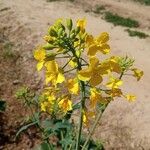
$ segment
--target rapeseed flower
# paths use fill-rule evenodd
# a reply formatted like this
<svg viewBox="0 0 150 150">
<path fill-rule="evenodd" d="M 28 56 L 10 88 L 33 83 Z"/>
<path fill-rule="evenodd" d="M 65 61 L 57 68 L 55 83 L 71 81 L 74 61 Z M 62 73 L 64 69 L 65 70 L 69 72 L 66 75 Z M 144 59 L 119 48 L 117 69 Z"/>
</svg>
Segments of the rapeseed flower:
<svg viewBox="0 0 150 150">
<path fill-rule="evenodd" d="M 71 94 L 73 94 L 78 95 L 79 93 L 79 86 L 78 79 L 76 78 L 72 79 L 69 79 L 67 82 L 67 86 L 70 93 Z"/>
<path fill-rule="evenodd" d="M 125 97 L 129 102 L 132 102 L 136 100 L 136 96 L 132 94 L 126 94 Z"/>
<path fill-rule="evenodd" d="M 81 19 L 77 20 L 77 27 L 80 27 L 80 30 L 83 31 L 85 30 L 86 22 L 86 20 L 84 19 Z"/>
<path fill-rule="evenodd" d="M 143 71 L 140 70 L 136 68 L 132 69 L 133 73 L 134 72 L 133 76 L 137 78 L 137 81 L 139 81 L 143 75 L 144 74 Z"/>
<path fill-rule="evenodd" d="M 91 108 L 95 108 L 97 104 L 97 102 L 101 100 L 102 98 L 101 93 L 96 90 L 96 88 L 91 88 L 90 91 L 90 104 Z"/>
<path fill-rule="evenodd" d="M 68 113 L 66 112 L 72 110 L 72 101 L 68 98 L 70 97 L 66 96 L 60 100 L 58 104 L 59 108 L 65 113 Z"/>
<path fill-rule="evenodd" d="M 104 54 L 108 54 L 110 51 L 110 47 L 107 43 L 108 39 L 109 41 L 109 36 L 107 32 L 105 32 L 101 33 L 97 38 L 92 37 L 94 36 L 88 35 L 87 34 L 86 41 L 88 49 L 87 55 L 88 54 L 90 56 L 95 56 L 98 51 L 102 52 Z"/>
<path fill-rule="evenodd" d="M 38 62 L 36 67 L 39 72 L 42 68 L 44 64 L 46 56 L 46 51 L 42 48 L 40 48 L 34 51 L 34 57 Z"/>
<path fill-rule="evenodd" d="M 113 89 L 118 89 L 120 85 L 121 86 L 123 83 L 123 81 L 117 78 L 111 77 L 110 80 L 106 85 L 106 87 Z"/>
<path fill-rule="evenodd" d="M 82 70 L 78 72 L 78 78 L 83 81 L 89 81 L 90 85 L 92 86 L 96 86 L 102 82 L 102 77 L 101 66 L 99 64 L 99 59 L 95 57 L 90 57 L 89 67 L 85 69 L 82 69 Z"/>
<path fill-rule="evenodd" d="M 65 80 L 65 78 L 61 70 L 58 66 L 58 65 L 55 60 L 51 60 L 53 61 L 49 61 L 45 63 L 46 71 L 46 83 L 47 85 L 50 81 L 52 84 L 53 85 L 57 86 L 56 85 L 56 84 L 61 83 Z"/>
</svg>

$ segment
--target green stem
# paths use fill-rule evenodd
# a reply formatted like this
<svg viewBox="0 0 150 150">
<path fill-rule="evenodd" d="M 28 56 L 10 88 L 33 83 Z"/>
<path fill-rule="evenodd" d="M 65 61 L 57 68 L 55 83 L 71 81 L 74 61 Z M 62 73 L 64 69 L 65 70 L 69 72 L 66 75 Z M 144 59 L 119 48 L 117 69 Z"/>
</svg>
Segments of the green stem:
<svg viewBox="0 0 150 150">
<path fill-rule="evenodd" d="M 63 56 L 61 57 L 60 55 L 59 57 L 55 57 L 56 59 L 63 58 L 71 58 L 68 56 Z"/>
<path fill-rule="evenodd" d="M 72 59 L 72 56 L 69 60 L 62 68 L 63 69 L 67 66 Z"/>
<path fill-rule="evenodd" d="M 120 80 L 124 74 L 124 71 L 122 71 L 119 78 Z"/>
<path fill-rule="evenodd" d="M 70 69 L 64 72 L 64 74 L 72 71 L 76 69 L 77 68 L 72 68 L 74 69 Z"/>
<path fill-rule="evenodd" d="M 85 149 L 90 139 L 93 134 L 97 124 L 98 124 L 99 121 L 103 113 L 100 111 L 93 126 L 84 144 L 82 148 L 82 150 L 86 150 Z"/>
<path fill-rule="evenodd" d="M 79 150 L 80 146 L 81 137 L 83 122 L 83 112 L 85 105 L 85 84 L 84 82 L 79 80 L 81 87 L 82 95 L 81 102 L 80 113 L 79 124 L 79 128 L 77 138 L 76 146 L 76 150 Z M 77 62 L 77 68 L 76 68 L 79 72 L 82 68 L 82 65 L 80 61 L 80 58 L 78 58 L 75 52 L 75 50 L 73 46 L 72 47 L 72 43 L 69 43 L 67 40 L 66 43 L 68 46 L 74 57 L 76 58 Z"/>
<path fill-rule="evenodd" d="M 80 81 L 81 85 L 82 97 L 81 101 L 80 114 L 79 127 L 78 136 L 77 134 L 77 139 L 76 150 L 79 150 L 80 146 L 81 135 L 82 131 L 83 121 L 83 110 L 85 106 L 85 86 L 83 81 Z"/>
<path fill-rule="evenodd" d="M 87 61 L 85 59 L 81 58 L 79 59 L 83 60 L 87 65 L 89 65 Z"/>
</svg>

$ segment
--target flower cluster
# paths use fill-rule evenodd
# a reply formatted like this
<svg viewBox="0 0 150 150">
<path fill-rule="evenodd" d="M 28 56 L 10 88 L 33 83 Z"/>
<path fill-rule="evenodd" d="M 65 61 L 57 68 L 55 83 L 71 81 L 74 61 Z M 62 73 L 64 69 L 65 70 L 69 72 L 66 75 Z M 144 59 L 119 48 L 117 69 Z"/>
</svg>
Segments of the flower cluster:
<svg viewBox="0 0 150 150">
<path fill-rule="evenodd" d="M 37 69 L 39 72 L 42 68 L 45 72 L 45 87 L 41 96 L 41 110 L 55 116 L 59 115 L 64 116 L 69 112 L 74 110 L 77 108 L 81 108 L 81 114 L 83 122 L 88 126 L 90 119 L 94 118 L 96 114 L 95 114 L 98 107 L 103 105 L 107 106 L 114 98 L 119 97 L 123 97 L 130 101 L 134 101 L 136 97 L 132 94 L 126 94 L 122 91 L 121 87 L 123 83 L 122 76 L 132 75 L 134 77 L 139 81 L 143 75 L 143 71 L 133 67 L 134 61 L 127 57 L 112 56 L 105 59 L 103 59 L 102 55 L 106 55 L 110 53 L 110 47 L 108 43 L 109 39 L 108 33 L 104 32 L 95 37 L 86 32 L 85 28 L 86 24 L 86 20 L 83 19 L 77 20 L 75 27 L 71 19 L 67 19 L 66 21 L 59 19 L 48 30 L 48 34 L 44 37 L 45 43 L 37 48 L 34 52 L 34 58 L 38 61 L 37 65 Z M 62 65 L 57 59 L 64 59 L 64 64 Z M 79 96 L 82 97 L 79 101 Z M 73 73 L 72 77 L 70 74 Z"/>
</svg>

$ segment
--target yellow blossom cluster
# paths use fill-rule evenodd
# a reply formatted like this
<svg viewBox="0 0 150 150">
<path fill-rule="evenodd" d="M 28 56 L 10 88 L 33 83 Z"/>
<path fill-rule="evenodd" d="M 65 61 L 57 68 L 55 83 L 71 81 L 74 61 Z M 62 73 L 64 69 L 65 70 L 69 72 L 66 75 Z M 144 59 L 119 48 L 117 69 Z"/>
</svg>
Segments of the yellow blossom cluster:
<svg viewBox="0 0 150 150">
<path fill-rule="evenodd" d="M 95 114 L 98 105 L 106 105 L 116 97 L 125 97 L 129 101 L 135 101 L 135 96 L 131 94 L 124 94 L 121 89 L 121 85 L 123 84 L 122 76 L 127 75 L 127 71 L 128 72 L 139 81 L 143 75 L 143 71 L 133 67 L 133 60 L 127 57 L 112 56 L 112 57 L 105 59 L 99 59 L 101 55 L 106 55 L 110 53 L 110 47 L 108 43 L 109 39 L 109 34 L 106 32 L 101 33 L 96 37 L 93 36 L 86 32 L 85 28 L 86 24 L 86 19 L 78 19 L 76 25 L 73 25 L 73 22 L 70 18 L 65 21 L 59 18 L 54 24 L 54 25 L 49 28 L 48 33 L 44 38 L 45 42 L 43 45 L 38 47 L 34 52 L 34 58 L 38 61 L 37 66 L 37 70 L 39 71 L 43 68 L 45 75 L 45 88 L 41 96 L 41 111 L 47 112 L 51 114 L 61 114 L 66 115 L 68 111 L 74 110 L 74 106 L 78 105 L 82 107 L 82 117 L 84 123 L 88 124 L 90 118 L 93 118 Z M 60 65 L 58 60 L 59 58 L 64 60 L 67 64 Z M 73 73 L 74 75 L 70 78 L 68 78 L 67 74 Z M 79 96 L 83 96 L 81 100 L 79 100 Z M 75 100 L 72 99 L 76 96 Z"/>
</svg>

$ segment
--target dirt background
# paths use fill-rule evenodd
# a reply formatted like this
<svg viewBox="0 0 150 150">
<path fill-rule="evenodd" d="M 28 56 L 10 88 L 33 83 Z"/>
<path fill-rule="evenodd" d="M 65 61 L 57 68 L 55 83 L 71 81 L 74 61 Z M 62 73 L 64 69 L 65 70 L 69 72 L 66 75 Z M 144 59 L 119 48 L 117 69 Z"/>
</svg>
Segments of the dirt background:
<svg viewBox="0 0 150 150">
<path fill-rule="evenodd" d="M 123 55 L 129 54 L 128 55 L 135 58 L 137 67 L 141 68 L 144 72 L 144 77 L 140 82 L 136 83 L 134 78 L 126 79 L 125 77 L 126 83 L 124 86 L 125 91 L 135 93 L 138 97 L 136 103 L 129 103 L 122 99 L 119 99 L 111 103 L 104 114 L 100 125 L 97 129 L 97 131 L 94 136 L 98 139 L 102 140 L 106 149 L 115 150 L 119 149 L 124 150 L 150 150 L 150 84 L 150 75 L 149 77 L 150 69 L 150 38 L 140 39 L 137 37 L 129 37 L 125 31 L 126 27 L 115 26 L 103 20 L 101 15 L 97 15 L 86 11 L 94 8 L 96 4 L 105 6 L 109 10 L 125 17 L 130 17 L 139 21 L 140 25 L 139 30 L 144 32 L 150 35 L 150 7 L 139 4 L 129 0 L 81 0 L 75 0 L 74 2 L 64 1 L 47 2 L 46 0 L 0 0 L 0 98 L 5 99 L 9 103 L 5 113 L 0 121 L 1 125 L 0 131 L 5 133 L 0 135 L 0 149 L 9 150 L 26 150 L 31 149 L 32 146 L 39 142 L 39 138 L 33 131 L 31 135 L 30 132 L 22 136 L 18 143 L 14 142 L 13 137 L 18 128 L 21 124 L 22 118 L 26 116 L 26 111 L 20 103 L 14 98 L 14 94 L 17 88 L 23 85 L 29 85 L 32 89 L 37 90 L 41 88 L 41 80 L 42 76 L 35 73 L 35 61 L 33 58 L 33 50 L 42 40 L 43 35 L 47 32 L 48 27 L 58 18 L 66 18 L 70 17 L 75 20 L 79 18 L 86 18 L 88 23 L 87 26 L 87 30 L 91 33 L 96 35 L 97 34 L 104 31 L 109 32 L 110 36 L 110 43 L 112 54 Z M 11 52 L 11 57 L 6 52 L 8 47 Z"/>
</svg>

